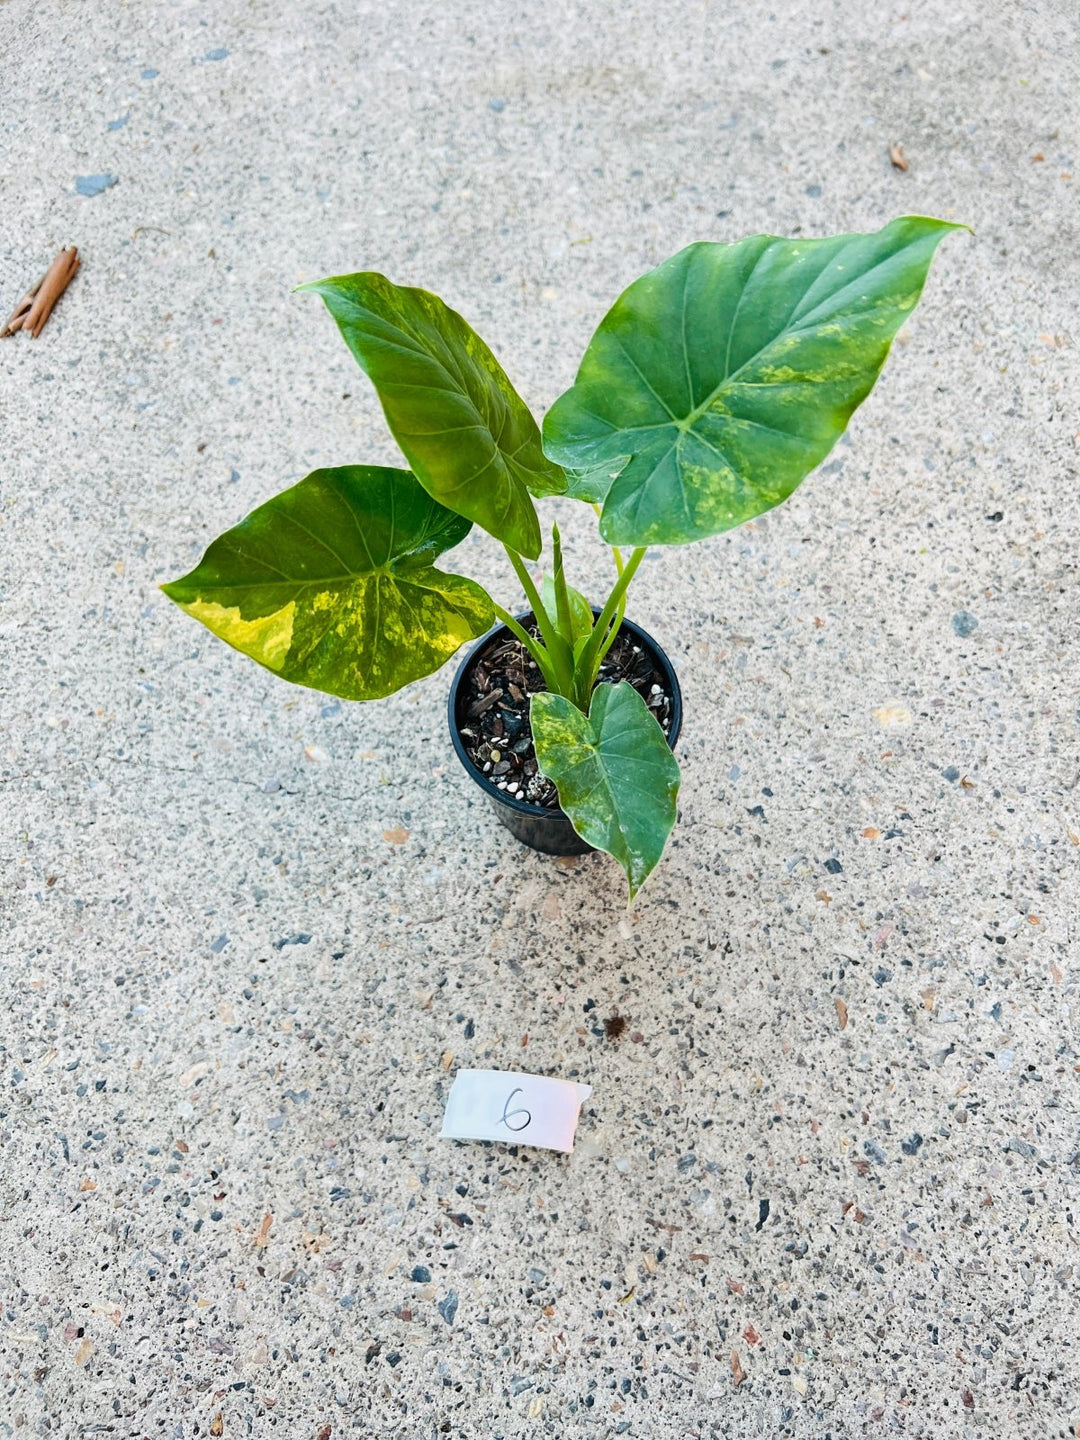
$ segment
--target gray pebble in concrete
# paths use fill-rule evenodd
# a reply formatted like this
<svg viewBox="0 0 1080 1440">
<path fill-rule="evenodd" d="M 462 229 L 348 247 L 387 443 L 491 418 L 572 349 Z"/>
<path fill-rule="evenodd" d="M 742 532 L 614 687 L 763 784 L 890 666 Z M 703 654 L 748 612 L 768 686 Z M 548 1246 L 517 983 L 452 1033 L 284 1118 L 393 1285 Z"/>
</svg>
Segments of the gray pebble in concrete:
<svg viewBox="0 0 1080 1440">
<path fill-rule="evenodd" d="M 76 176 L 75 186 L 77 194 L 86 197 L 98 196 L 118 183 L 118 176 L 106 173 Z"/>
</svg>

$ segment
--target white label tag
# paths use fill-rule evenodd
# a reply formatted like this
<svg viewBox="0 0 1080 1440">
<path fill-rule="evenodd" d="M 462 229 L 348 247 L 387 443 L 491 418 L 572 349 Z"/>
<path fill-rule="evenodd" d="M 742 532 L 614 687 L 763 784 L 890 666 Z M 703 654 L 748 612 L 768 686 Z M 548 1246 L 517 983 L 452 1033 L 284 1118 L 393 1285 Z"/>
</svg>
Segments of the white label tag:
<svg viewBox="0 0 1080 1440">
<path fill-rule="evenodd" d="M 570 1153 L 582 1103 L 593 1093 L 590 1085 L 516 1072 L 463 1069 L 457 1073 L 447 1101 L 440 1138 L 471 1139 L 520 1143 Z"/>
</svg>

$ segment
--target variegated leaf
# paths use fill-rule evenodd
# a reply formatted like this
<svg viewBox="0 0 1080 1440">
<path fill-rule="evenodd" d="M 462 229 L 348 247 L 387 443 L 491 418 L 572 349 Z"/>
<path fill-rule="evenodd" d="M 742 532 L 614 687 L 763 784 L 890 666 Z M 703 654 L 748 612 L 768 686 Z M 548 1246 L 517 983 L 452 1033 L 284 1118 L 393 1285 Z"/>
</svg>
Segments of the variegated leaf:
<svg viewBox="0 0 1080 1440">
<path fill-rule="evenodd" d="M 222 639 L 284 679 L 353 700 L 376 700 L 437 669 L 466 641 L 484 633 L 494 620 L 490 598 L 475 581 L 435 569 L 431 562 L 466 536 L 471 523 L 436 503 L 407 470 L 354 466 L 318 470 L 260 507 L 212 543 L 198 566 L 185 576 L 162 587 L 168 596 Z"/>
<path fill-rule="evenodd" d="M 601 534 L 612 545 L 684 543 L 731 529 L 786 499 L 840 438 L 851 414 L 871 390 L 898 330 L 918 302 L 936 247 L 945 235 L 961 226 L 909 215 L 874 234 L 791 240 L 763 234 L 730 244 L 703 242 L 691 245 L 629 286 L 604 318 L 590 343 L 574 384 L 548 411 L 544 424 L 545 452 L 571 471 L 571 493 L 603 501 Z M 605 464 L 620 471 L 610 484 L 603 484 Z"/>
<path fill-rule="evenodd" d="M 592 846 L 613 856 L 626 871 L 631 901 L 660 859 L 676 818 L 680 770 L 661 728 L 637 691 L 625 681 L 595 687 L 587 718 L 571 701 L 551 692 L 537 692 L 531 699 L 530 718 L 539 770 L 556 784 L 560 802 L 576 832 Z"/>
</svg>

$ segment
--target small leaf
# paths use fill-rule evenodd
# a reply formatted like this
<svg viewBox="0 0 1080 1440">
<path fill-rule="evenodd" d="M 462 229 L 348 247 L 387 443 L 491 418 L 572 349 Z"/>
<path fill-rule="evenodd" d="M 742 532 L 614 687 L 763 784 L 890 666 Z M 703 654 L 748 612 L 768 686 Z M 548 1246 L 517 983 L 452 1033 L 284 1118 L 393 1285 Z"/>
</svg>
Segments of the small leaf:
<svg viewBox="0 0 1080 1440">
<path fill-rule="evenodd" d="M 408 471 L 364 466 L 318 470 L 266 503 L 212 543 L 198 566 L 185 576 L 162 587 L 167 595 L 222 639 L 284 679 L 353 700 L 378 699 L 439 668 L 466 641 L 484 634 L 494 620 L 490 597 L 474 581 L 433 568 L 433 559 L 460 542 L 471 528 L 468 521 L 437 504 Z"/>
<path fill-rule="evenodd" d="M 539 768 L 557 787 L 561 805 L 577 833 L 591 845 L 613 856 L 626 871 L 632 900 L 661 857 L 676 818 L 679 768 L 660 726 L 637 691 L 626 682 L 599 685 L 593 692 L 588 718 L 563 696 L 541 691 L 531 698 L 531 723 Z"/>
<path fill-rule="evenodd" d="M 562 493 L 567 483 L 560 468 L 544 457 L 538 425 L 489 348 L 461 317 L 436 296 L 421 289 L 397 286 L 376 272 L 363 272 L 320 280 L 298 288 L 320 293 L 354 356 L 376 388 L 390 428 L 421 485 L 442 505 L 468 518 L 523 555 L 536 559 L 541 553 L 540 529 L 532 497 Z"/>
<path fill-rule="evenodd" d="M 572 636 L 571 642 L 575 650 L 579 642 L 591 635 L 595 617 L 588 601 L 581 593 L 572 587 L 567 586 L 567 593 L 570 607 Z M 541 589 L 541 598 L 546 612 L 553 624 L 558 625 L 558 612 L 554 584 L 551 576 L 544 576 Z"/>
<path fill-rule="evenodd" d="M 934 252 L 943 237 L 960 226 L 909 215 L 877 232 L 806 241 L 758 235 L 732 244 L 694 243 L 632 284 L 603 319 L 585 354 L 574 385 L 559 398 L 544 419 L 545 453 L 576 472 L 571 492 L 596 493 L 592 478 L 605 463 L 620 470 L 604 497 L 601 534 L 612 545 L 684 543 L 731 529 L 785 500 L 839 439 L 851 414 L 870 392 L 898 330 L 919 299 Z"/>
</svg>

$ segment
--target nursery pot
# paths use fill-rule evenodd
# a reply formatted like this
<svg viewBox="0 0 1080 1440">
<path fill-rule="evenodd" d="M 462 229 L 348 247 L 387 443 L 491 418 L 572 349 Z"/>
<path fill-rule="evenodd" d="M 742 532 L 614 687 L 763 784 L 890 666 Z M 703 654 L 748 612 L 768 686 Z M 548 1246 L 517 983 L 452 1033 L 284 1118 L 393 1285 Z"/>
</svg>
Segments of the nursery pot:
<svg viewBox="0 0 1080 1440">
<path fill-rule="evenodd" d="M 541 852 L 558 855 L 587 854 L 594 848 L 578 836 L 564 810 L 541 806 L 502 791 L 474 762 L 468 753 L 460 731 L 470 723 L 466 714 L 472 672 L 490 646 L 511 637 L 507 627 L 500 625 L 490 631 L 470 648 L 457 670 L 448 696 L 448 716 L 451 739 L 456 753 L 470 777 L 489 799 L 500 822 L 522 843 Z M 631 621 L 624 619 L 619 631 L 632 639 L 654 663 L 654 668 L 662 675 L 664 687 L 670 699 L 670 726 L 666 739 L 673 750 L 680 732 L 682 717 L 682 697 L 675 670 L 665 653 L 650 635 Z M 516 616 L 521 625 L 533 621 L 532 611 Z"/>
</svg>

